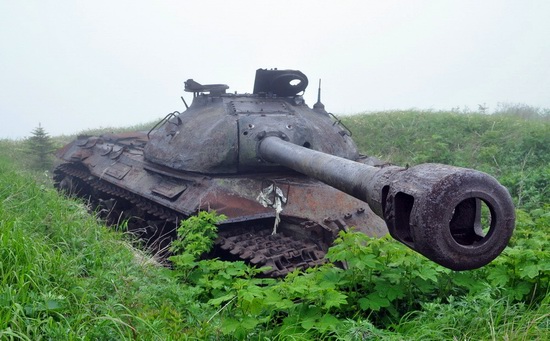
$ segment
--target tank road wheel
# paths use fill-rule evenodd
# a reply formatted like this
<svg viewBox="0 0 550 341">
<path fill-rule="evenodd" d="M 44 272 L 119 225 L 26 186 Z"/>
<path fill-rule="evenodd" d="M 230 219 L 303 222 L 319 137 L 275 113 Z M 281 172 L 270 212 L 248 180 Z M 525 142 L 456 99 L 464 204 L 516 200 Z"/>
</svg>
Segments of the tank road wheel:
<svg viewBox="0 0 550 341">
<path fill-rule="evenodd" d="M 78 195 L 79 193 L 79 187 L 77 184 L 78 180 L 68 175 L 64 175 L 59 182 L 56 182 L 55 186 L 59 191 L 64 193 L 69 196 L 74 195 Z"/>
</svg>

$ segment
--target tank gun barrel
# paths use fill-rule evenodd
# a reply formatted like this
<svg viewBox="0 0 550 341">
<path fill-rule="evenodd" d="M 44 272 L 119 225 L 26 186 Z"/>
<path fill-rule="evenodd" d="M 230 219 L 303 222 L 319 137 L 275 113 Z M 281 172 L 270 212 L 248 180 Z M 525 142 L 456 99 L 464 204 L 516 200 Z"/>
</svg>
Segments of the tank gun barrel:
<svg viewBox="0 0 550 341">
<path fill-rule="evenodd" d="M 514 207 L 508 191 L 493 177 L 485 173 L 475 170 L 439 164 L 423 164 L 407 168 L 395 166 L 372 166 L 316 151 L 285 141 L 277 136 L 268 136 L 259 141 L 258 154 L 265 161 L 276 163 L 312 177 L 351 195 L 367 203 L 376 214 L 385 220 L 392 237 L 437 263 L 453 270 L 466 270 L 478 268 L 487 264 L 499 255 L 506 246 L 513 232 L 515 220 Z"/>
</svg>

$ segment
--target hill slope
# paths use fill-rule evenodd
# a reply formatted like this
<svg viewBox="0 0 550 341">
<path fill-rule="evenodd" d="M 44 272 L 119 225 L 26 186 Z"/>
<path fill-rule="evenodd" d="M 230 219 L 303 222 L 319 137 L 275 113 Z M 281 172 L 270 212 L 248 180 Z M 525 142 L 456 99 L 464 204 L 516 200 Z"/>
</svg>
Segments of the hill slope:
<svg viewBox="0 0 550 341">
<path fill-rule="evenodd" d="M 464 114 L 445 112 L 426 112 L 404 111 L 351 116 L 344 117 L 342 121 L 351 129 L 355 141 L 363 152 L 401 165 L 434 162 L 448 164 L 481 170 L 494 176 L 509 189 L 517 205 L 530 209 L 540 207 L 550 202 L 550 123 L 546 120 L 526 120 L 516 116 L 471 114 Z"/>
<path fill-rule="evenodd" d="M 22 142 L 0 141 L 0 316 L 0 340 L 137 339 L 141 340 L 202 339 L 306 340 L 315 339 L 355 340 L 530 339 L 550 339 L 550 205 L 548 192 L 550 145 L 547 123 L 523 120 L 518 118 L 447 113 L 397 112 L 345 117 L 344 123 L 353 130 L 355 139 L 363 152 L 399 163 L 444 162 L 483 170 L 495 175 L 510 188 L 519 207 L 516 232 L 509 246 L 500 257 L 484 268 L 466 272 L 454 272 L 436 265 L 389 238 L 375 240 L 354 232 L 343 233 L 328 255 L 332 261 L 347 261 L 346 271 L 328 264 L 304 273 L 295 273 L 282 280 L 252 278 L 255 271 L 239 263 L 197 260 L 185 253 L 174 260 L 175 270 L 168 270 L 151 264 L 150 258 L 135 250 L 124 234 L 105 228 L 85 210 L 85 205 L 59 196 L 43 179 L 43 173 L 28 173 L 21 169 L 25 155 Z"/>
</svg>

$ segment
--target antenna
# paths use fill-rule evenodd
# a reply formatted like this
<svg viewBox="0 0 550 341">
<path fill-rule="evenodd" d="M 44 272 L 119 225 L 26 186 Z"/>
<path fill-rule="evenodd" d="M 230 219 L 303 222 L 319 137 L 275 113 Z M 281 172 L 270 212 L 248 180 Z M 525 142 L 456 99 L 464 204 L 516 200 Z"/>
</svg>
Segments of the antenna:
<svg viewBox="0 0 550 341">
<path fill-rule="evenodd" d="M 189 108 L 183 96 L 180 96 L 180 97 L 182 100 L 187 110 Z"/>
<path fill-rule="evenodd" d="M 321 103 L 321 79 L 319 79 L 318 92 L 318 100 L 317 102 Z"/>
<path fill-rule="evenodd" d="M 321 79 L 319 79 L 318 96 L 318 100 L 313 106 L 313 110 L 320 113 L 327 114 L 328 114 L 325 109 L 324 103 L 323 105 L 321 102 Z"/>
</svg>

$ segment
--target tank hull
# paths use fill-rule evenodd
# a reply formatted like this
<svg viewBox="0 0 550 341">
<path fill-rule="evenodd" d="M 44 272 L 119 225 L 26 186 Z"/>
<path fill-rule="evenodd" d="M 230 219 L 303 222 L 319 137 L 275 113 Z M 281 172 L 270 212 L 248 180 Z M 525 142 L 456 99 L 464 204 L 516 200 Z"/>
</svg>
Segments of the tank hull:
<svg viewBox="0 0 550 341">
<path fill-rule="evenodd" d="M 241 259 L 259 266 L 270 266 L 274 269 L 270 274 L 276 276 L 283 275 L 296 268 L 316 265 L 323 262 L 323 256 L 339 231 L 354 227 L 368 235 L 378 237 L 387 234 L 387 227 L 383 220 L 374 214 L 368 204 L 317 180 L 293 171 L 260 173 L 243 176 L 227 174 L 218 175 L 179 171 L 147 161 L 143 152 L 147 139 L 147 133 L 129 133 L 79 138 L 57 152 L 59 163 L 54 173 L 56 187 L 87 199 L 112 224 L 128 219 L 128 228 L 146 239 L 148 245 L 164 255 L 171 239 L 176 237 L 175 230 L 179 221 L 193 215 L 202 210 L 212 210 L 227 217 L 219 226 L 220 237 L 216 242 L 218 255 L 230 259 Z M 280 200 L 280 214 L 273 204 L 278 195 Z M 256 238 L 255 246 L 250 244 L 251 237 Z M 282 220 L 275 229 L 275 218 Z M 272 191 L 267 192 L 271 185 Z"/>
</svg>

